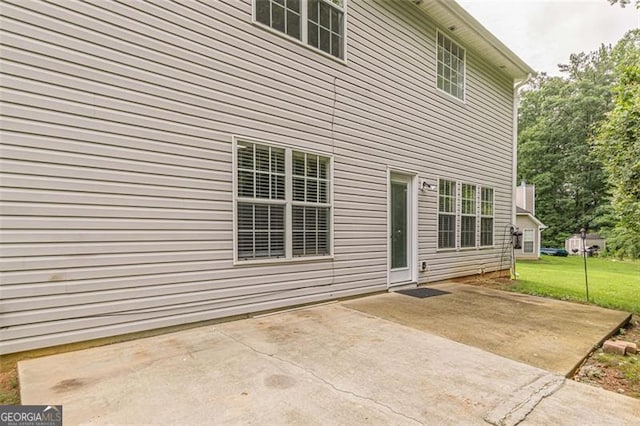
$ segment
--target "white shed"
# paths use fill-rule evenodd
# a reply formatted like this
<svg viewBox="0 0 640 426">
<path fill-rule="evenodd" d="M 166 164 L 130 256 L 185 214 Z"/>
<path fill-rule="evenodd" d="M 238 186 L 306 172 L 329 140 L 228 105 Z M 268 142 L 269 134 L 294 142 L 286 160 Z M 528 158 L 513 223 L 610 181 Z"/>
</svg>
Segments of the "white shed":
<svg viewBox="0 0 640 426">
<path fill-rule="evenodd" d="M 580 234 L 574 234 L 565 240 L 565 249 L 571 254 L 579 255 L 583 253 L 585 248 L 597 246 L 599 252 L 606 248 L 606 240 L 598 234 L 587 234 L 585 240 L 584 247 Z"/>
</svg>

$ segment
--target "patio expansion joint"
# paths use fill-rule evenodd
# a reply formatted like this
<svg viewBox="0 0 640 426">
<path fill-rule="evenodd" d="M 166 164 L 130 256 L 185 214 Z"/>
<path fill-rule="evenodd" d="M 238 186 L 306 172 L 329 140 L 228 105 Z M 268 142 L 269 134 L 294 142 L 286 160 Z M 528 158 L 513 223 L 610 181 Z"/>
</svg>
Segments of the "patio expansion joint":
<svg viewBox="0 0 640 426">
<path fill-rule="evenodd" d="M 216 327 L 215 331 L 224 336 L 249 349 L 253 352 L 264 357 L 272 358 L 289 365 L 304 372 L 339 393 L 350 395 L 359 399 L 368 401 L 380 407 L 408 420 L 424 426 L 425 423 L 416 418 L 405 414 L 396 410 L 392 407 L 388 405 L 369 397 L 355 393 L 355 392 L 340 388 L 311 370 L 292 361 L 280 357 L 274 353 L 270 353 L 262 351 L 241 340 L 240 339 L 221 330 Z"/>
<path fill-rule="evenodd" d="M 502 402 L 485 417 L 485 421 L 497 426 L 515 426 L 524 420 L 536 407 L 543 399 L 552 395 L 562 387 L 566 380 L 564 376 L 549 373 L 541 376 L 518 390 L 509 398 Z"/>
</svg>

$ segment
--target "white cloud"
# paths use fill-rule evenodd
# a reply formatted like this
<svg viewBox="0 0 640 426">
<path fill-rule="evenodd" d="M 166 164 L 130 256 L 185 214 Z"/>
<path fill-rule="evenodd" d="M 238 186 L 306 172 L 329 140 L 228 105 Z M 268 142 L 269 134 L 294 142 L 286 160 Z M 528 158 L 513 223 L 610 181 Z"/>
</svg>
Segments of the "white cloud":
<svg viewBox="0 0 640 426">
<path fill-rule="evenodd" d="M 506 45 L 537 71 L 544 71 L 552 75 L 559 75 L 557 64 L 567 63 L 570 53 L 588 52 L 595 50 L 602 44 L 615 44 L 628 30 L 640 27 L 640 12 L 631 5 L 623 8 L 617 5 L 610 5 L 607 0 L 461 0 L 457 2 L 463 7 Z"/>
</svg>

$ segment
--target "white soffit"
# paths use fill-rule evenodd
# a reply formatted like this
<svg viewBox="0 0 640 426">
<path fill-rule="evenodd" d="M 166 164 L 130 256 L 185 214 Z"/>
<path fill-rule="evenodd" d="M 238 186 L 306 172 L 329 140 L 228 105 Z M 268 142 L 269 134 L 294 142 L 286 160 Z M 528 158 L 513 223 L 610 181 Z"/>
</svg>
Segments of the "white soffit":
<svg viewBox="0 0 640 426">
<path fill-rule="evenodd" d="M 440 29 L 450 34 L 466 48 L 474 52 L 516 81 L 527 79 L 529 74 L 535 75 L 535 71 L 478 22 L 478 21 L 453 0 L 408 0 L 415 4 L 434 20 Z"/>
</svg>

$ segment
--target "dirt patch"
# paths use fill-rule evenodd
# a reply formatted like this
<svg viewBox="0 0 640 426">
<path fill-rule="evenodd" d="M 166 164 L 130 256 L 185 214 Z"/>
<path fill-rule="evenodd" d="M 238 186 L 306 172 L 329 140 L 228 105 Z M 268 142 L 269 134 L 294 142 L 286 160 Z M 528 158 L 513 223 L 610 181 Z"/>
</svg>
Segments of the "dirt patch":
<svg viewBox="0 0 640 426">
<path fill-rule="evenodd" d="M 515 281 L 511 280 L 508 275 L 508 273 L 505 273 L 506 276 L 502 277 L 492 277 L 490 276 L 484 277 L 480 275 L 477 275 L 455 279 L 455 281 L 465 284 L 478 286 L 501 290 L 507 290 L 510 286 L 514 285 Z"/>
<path fill-rule="evenodd" d="M 593 352 L 574 376 L 574 380 L 606 389 L 615 392 L 640 399 L 640 354 L 622 356 L 614 354 L 605 353 L 600 348 Z M 628 325 L 619 331 L 621 332 L 611 339 L 615 340 L 622 340 L 638 344 L 640 347 L 640 316 L 634 315 Z"/>
<path fill-rule="evenodd" d="M 18 376 L 16 368 L 14 368 L 9 370 L 0 372 L 0 405 L 16 405 L 20 404 Z"/>
</svg>

